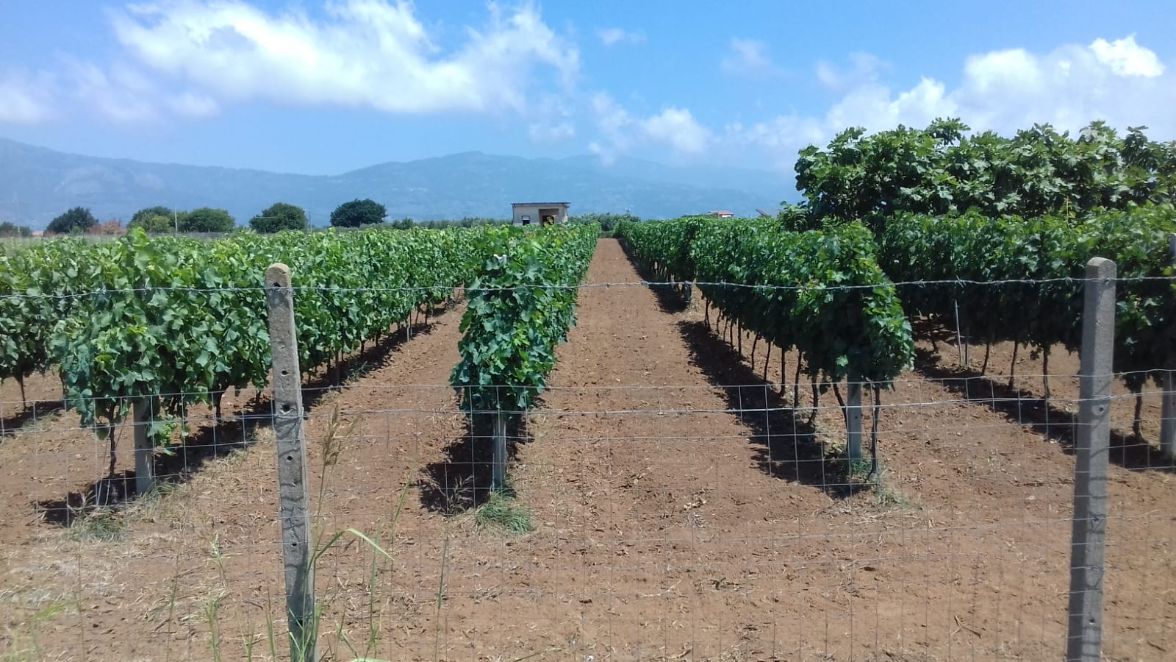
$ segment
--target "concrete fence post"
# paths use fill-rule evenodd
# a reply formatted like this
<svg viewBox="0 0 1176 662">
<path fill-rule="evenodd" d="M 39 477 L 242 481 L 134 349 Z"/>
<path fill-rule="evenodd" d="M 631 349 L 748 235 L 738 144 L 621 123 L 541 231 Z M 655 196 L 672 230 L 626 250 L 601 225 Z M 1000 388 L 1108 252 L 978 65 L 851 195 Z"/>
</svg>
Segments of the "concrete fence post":
<svg viewBox="0 0 1176 662">
<path fill-rule="evenodd" d="M 861 445 L 862 435 L 862 376 L 851 370 L 847 377 L 848 388 L 846 402 L 847 448 L 847 456 L 851 464 L 851 472 L 853 469 L 852 464 L 860 460 L 862 455 Z"/>
<path fill-rule="evenodd" d="M 1170 366 L 1165 366 L 1166 369 L 1163 376 L 1163 390 L 1161 416 L 1160 445 L 1162 453 L 1167 459 L 1176 459 L 1176 378 Z M 1170 256 L 1174 264 L 1176 264 L 1176 233 L 1169 235 L 1169 244 Z"/>
<path fill-rule="evenodd" d="M 501 490 L 505 488 L 507 479 L 508 450 L 506 416 L 499 410 L 494 416 L 493 427 L 492 490 Z"/>
<path fill-rule="evenodd" d="M 317 660 L 317 633 L 313 622 L 315 617 L 314 576 L 306 453 L 303 429 L 303 411 L 301 389 L 301 376 L 297 343 L 290 268 L 283 264 L 274 264 L 266 270 L 266 293 L 272 361 L 271 383 L 273 387 L 274 428 L 277 440 L 280 521 L 281 526 L 287 613 L 290 637 L 291 659 L 295 662 L 312 662 Z"/>
<path fill-rule="evenodd" d="M 136 493 L 143 496 L 155 488 L 156 481 L 154 459 L 154 445 L 150 433 L 154 414 L 153 409 L 154 397 L 144 397 L 135 400 L 133 404 L 133 426 Z"/>
<path fill-rule="evenodd" d="M 1086 266 L 1079 381 L 1080 387 L 1077 433 L 1071 551 L 1069 608 L 1066 660 L 1070 662 L 1096 662 L 1100 660 L 1103 611 L 1104 550 L 1108 510 L 1107 483 L 1110 428 L 1110 404 L 1113 370 L 1116 264 L 1108 259 L 1092 258 Z"/>
</svg>

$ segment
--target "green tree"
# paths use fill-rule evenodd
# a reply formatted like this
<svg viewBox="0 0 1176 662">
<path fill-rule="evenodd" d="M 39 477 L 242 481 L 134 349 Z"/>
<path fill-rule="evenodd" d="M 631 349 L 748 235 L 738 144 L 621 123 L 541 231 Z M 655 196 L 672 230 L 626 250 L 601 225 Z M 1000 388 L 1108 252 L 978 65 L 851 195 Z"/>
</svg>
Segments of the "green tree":
<svg viewBox="0 0 1176 662">
<path fill-rule="evenodd" d="M 0 222 L 0 237 L 28 237 L 33 233 L 29 227 L 15 224 L 11 222 L 6 221 L 4 222 Z"/>
<path fill-rule="evenodd" d="M 1035 125 L 1006 138 L 989 131 L 969 136 L 969 128 L 957 119 L 937 119 L 923 130 L 904 127 L 867 135 L 863 128 L 851 128 L 840 133 L 823 149 L 811 145 L 802 151 L 796 164 L 797 188 L 806 197 L 807 216 L 790 213 L 786 219 L 795 230 L 861 219 L 879 233 L 888 219 L 901 212 L 933 215 L 974 210 L 990 217 L 1058 215 L 1072 220 L 1084 218 L 1101 209 L 1125 209 L 1150 202 L 1172 202 L 1176 156 L 1172 143 L 1153 143 L 1143 133 L 1143 127 L 1131 127 L 1123 138 L 1104 122 L 1094 121 L 1073 137 L 1046 124 Z"/>
<path fill-rule="evenodd" d="M 179 219 L 180 232 L 205 233 L 227 233 L 233 231 L 236 227 L 235 219 L 225 210 L 205 207 L 180 214 Z"/>
<path fill-rule="evenodd" d="M 249 223 L 254 230 L 260 233 L 271 233 L 289 230 L 306 230 L 309 226 L 308 218 L 304 210 L 297 206 L 283 202 L 279 202 L 272 205 L 251 219 Z"/>
<path fill-rule="evenodd" d="M 133 216 L 127 227 L 129 229 L 138 227 L 149 233 L 164 233 L 175 232 L 178 215 L 174 210 L 161 206 L 156 206 L 139 210 Z"/>
<path fill-rule="evenodd" d="M 386 210 L 384 206 L 370 199 L 357 200 L 359 199 L 342 204 L 333 211 L 330 218 L 330 224 L 335 227 L 357 227 L 382 223 L 386 214 Z"/>
<path fill-rule="evenodd" d="M 98 224 L 97 220 L 88 208 L 75 207 L 52 220 L 46 228 L 46 232 L 56 234 L 83 233 Z"/>
</svg>

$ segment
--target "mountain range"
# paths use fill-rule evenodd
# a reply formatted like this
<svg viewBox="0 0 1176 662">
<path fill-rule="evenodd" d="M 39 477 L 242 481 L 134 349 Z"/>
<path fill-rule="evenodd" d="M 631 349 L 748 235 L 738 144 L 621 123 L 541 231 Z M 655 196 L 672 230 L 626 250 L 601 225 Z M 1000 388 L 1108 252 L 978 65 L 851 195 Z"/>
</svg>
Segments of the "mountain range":
<svg viewBox="0 0 1176 662">
<path fill-rule="evenodd" d="M 468 152 L 404 162 L 388 162 L 336 175 L 301 175 L 246 169 L 154 163 L 70 154 L 0 138 L 0 219 L 39 228 L 70 207 L 88 207 L 100 221 L 112 218 L 127 220 L 138 209 L 158 205 L 183 209 L 210 207 L 227 209 L 241 224 L 277 200 L 305 207 L 314 225 L 326 225 L 331 211 L 345 201 L 369 197 L 386 206 L 389 218 L 456 219 L 467 217 L 509 218 L 511 202 L 547 200 L 571 202 L 571 214 L 594 212 L 630 212 L 645 218 L 662 218 L 726 208 L 740 215 L 754 215 L 757 209 L 771 211 L 794 192 L 794 180 L 788 174 L 722 166 L 672 166 L 634 158 L 620 158 L 606 165 L 592 155 L 556 159 L 507 156 Z"/>
</svg>

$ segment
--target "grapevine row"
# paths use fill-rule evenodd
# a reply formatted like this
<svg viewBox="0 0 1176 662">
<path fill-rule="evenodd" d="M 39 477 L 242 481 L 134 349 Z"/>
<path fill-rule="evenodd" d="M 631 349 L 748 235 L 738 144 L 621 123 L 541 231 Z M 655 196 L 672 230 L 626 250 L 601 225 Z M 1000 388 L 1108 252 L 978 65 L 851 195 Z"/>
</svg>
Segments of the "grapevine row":
<svg viewBox="0 0 1176 662">
<path fill-rule="evenodd" d="M 474 412 L 517 412 L 529 409 L 546 386 L 546 379 L 555 363 L 555 347 L 565 340 L 569 328 L 574 324 L 578 286 L 586 272 L 595 248 L 599 227 L 594 225 L 556 226 L 525 233 L 505 227 L 488 231 L 501 240 L 494 241 L 494 254 L 488 257 L 477 276 L 467 287 L 468 306 L 461 323 L 460 360 L 451 373 L 451 382 L 461 396 L 463 407 Z"/>
<path fill-rule="evenodd" d="M 85 293 L 90 291 L 104 279 L 100 262 L 92 257 L 109 246 L 76 239 L 40 242 L 27 247 L 0 251 L 0 380 L 13 379 L 19 382 L 23 400 L 25 379 L 32 374 L 46 372 L 56 364 L 52 348 L 53 332 L 58 322 L 72 317 L 85 302 Z"/>
<path fill-rule="evenodd" d="M 858 223 L 824 231 L 789 232 L 773 220 L 728 220 L 687 218 L 657 223 L 623 224 L 618 233 L 634 255 L 662 280 L 695 281 L 703 294 L 725 317 L 784 350 L 796 348 L 814 385 L 814 394 L 846 378 L 854 390 L 864 382 L 872 384 L 875 404 L 875 435 L 881 390 L 913 363 L 914 351 L 911 330 L 894 288 L 874 259 L 875 248 L 871 233 Z M 846 454 L 852 472 L 859 457 L 861 432 L 851 421 L 849 408 L 845 410 L 848 439 Z M 871 446 L 871 475 L 878 475 L 876 435 Z"/>
<path fill-rule="evenodd" d="M 659 277 L 684 281 L 697 280 L 705 297 L 726 316 L 781 348 L 795 348 L 803 354 L 809 375 L 835 382 L 854 374 L 867 381 L 884 384 L 892 380 L 912 363 L 914 353 L 910 330 L 894 288 L 874 259 L 874 245 L 869 231 L 858 225 L 849 225 L 822 232 L 788 232 L 772 221 L 687 218 L 674 221 L 624 225 L 619 233 L 638 259 L 652 268 Z"/>
<path fill-rule="evenodd" d="M 486 233 L 479 230 L 393 232 L 374 230 L 344 233 L 244 235 L 213 242 L 148 236 L 137 231 L 116 242 L 92 245 L 59 241 L 8 256 L 0 267 L 0 318 L 6 326 L 1 377 L 21 377 L 57 365 L 63 380 L 66 404 L 79 411 L 83 425 L 96 425 L 100 433 L 123 420 L 135 399 L 153 398 L 153 411 L 178 416 L 192 403 L 217 403 L 223 391 L 268 384 L 269 352 L 263 272 L 266 265 L 281 261 L 293 268 L 301 368 L 307 372 L 406 320 L 418 307 L 440 303 L 457 287 L 469 281 L 489 248 Z"/>
<path fill-rule="evenodd" d="M 1074 352 L 1080 346 L 1083 265 L 1094 256 L 1115 260 L 1122 283 L 1118 285 L 1114 364 L 1132 390 L 1139 391 L 1149 371 L 1176 368 L 1176 348 L 1173 328 L 1176 323 L 1176 292 L 1167 277 L 1174 275 L 1168 237 L 1176 230 L 1176 214 L 1170 205 L 1146 205 L 1121 211 L 1102 212 L 1077 221 L 1062 217 L 992 218 L 975 213 L 952 216 L 899 215 L 888 220 L 882 236 L 880 262 L 895 281 L 953 280 L 981 282 L 910 286 L 902 291 L 909 314 L 930 316 L 949 325 L 959 311 L 960 326 L 969 337 L 984 343 L 1011 341 L 1040 350 L 1048 359 L 1049 346 L 1060 343 Z"/>
</svg>

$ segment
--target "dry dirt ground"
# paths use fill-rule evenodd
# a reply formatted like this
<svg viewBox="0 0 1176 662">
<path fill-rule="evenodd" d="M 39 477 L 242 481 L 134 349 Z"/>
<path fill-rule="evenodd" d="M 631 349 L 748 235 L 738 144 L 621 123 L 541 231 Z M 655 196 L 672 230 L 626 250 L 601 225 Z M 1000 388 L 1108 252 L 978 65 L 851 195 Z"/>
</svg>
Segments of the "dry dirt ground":
<svg viewBox="0 0 1176 662">
<path fill-rule="evenodd" d="M 382 549 L 346 532 L 324 553 L 317 568 L 322 653 L 330 659 L 449 660 L 834 660 L 1059 659 L 1064 648 L 1072 487 L 1073 358 L 1055 353 L 1052 401 L 1040 401 L 1040 362 L 1020 352 L 1018 391 L 1002 387 L 1012 348 L 996 347 L 985 377 L 973 347 L 969 370 L 958 367 L 954 345 L 921 341 L 919 364 L 884 395 L 878 435 L 883 486 L 870 490 L 847 478 L 834 456 L 845 434 L 833 393 L 823 395 L 814 418 L 806 383 L 793 410 L 793 355 L 771 356 L 745 336 L 742 355 L 706 323 L 702 305 L 636 285 L 582 289 L 578 315 L 541 406 L 530 416 L 510 470 L 518 504 L 530 510 L 534 532 L 518 535 L 480 524 L 471 503 L 486 493 L 485 444 L 471 438 L 447 378 L 458 357 L 460 306 L 406 340 L 398 336 L 348 363 L 357 373 L 340 389 L 310 389 L 308 433 L 320 546 L 347 528 L 361 531 Z M 225 424 L 160 463 L 173 472 L 191 466 L 158 493 L 109 512 L 84 510 L 89 486 L 106 471 L 106 448 L 50 404 L 22 410 L 14 383 L 0 390 L 0 659 L 158 660 L 267 659 L 285 652 L 273 434 L 265 426 Z M 1159 410 L 1153 393 L 1145 400 L 1143 440 L 1130 437 L 1132 399 L 1116 400 L 1106 587 L 1105 657 L 1116 660 L 1176 658 L 1176 483 L 1153 451 Z M 638 275 L 616 241 L 602 239 L 587 278 L 593 283 L 638 281 Z M 52 401 L 60 396 L 55 378 L 30 382 L 30 398 Z M 267 410 L 232 396 L 225 415 Z M 195 430 L 208 413 L 194 409 Z M 131 468 L 125 452 L 117 469 Z"/>
</svg>

